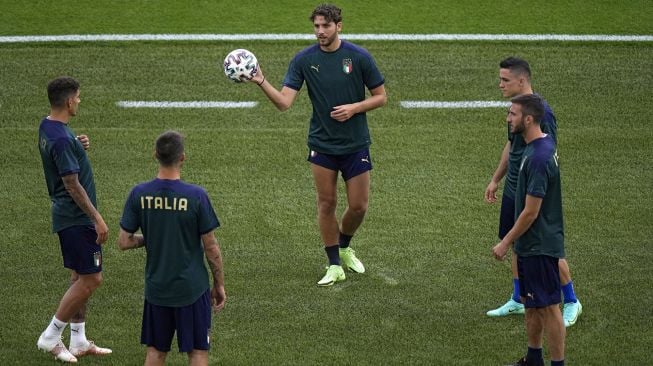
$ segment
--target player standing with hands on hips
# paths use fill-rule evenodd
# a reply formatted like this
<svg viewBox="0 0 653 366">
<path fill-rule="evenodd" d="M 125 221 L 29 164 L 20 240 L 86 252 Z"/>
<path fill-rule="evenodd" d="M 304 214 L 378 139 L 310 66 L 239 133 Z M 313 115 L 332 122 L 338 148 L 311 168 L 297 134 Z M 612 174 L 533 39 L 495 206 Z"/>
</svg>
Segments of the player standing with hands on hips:
<svg viewBox="0 0 653 366">
<path fill-rule="evenodd" d="M 95 186 L 92 169 L 86 151 L 91 147 L 87 135 L 76 136 L 69 126 L 70 119 L 77 115 L 80 102 L 80 85 L 74 78 L 61 77 L 51 81 L 47 86 L 48 96 L 51 107 L 50 114 L 42 120 L 39 129 L 39 146 L 48 192 L 52 202 L 52 230 L 58 234 L 65 268 L 71 269 L 71 285 L 60 301 L 58 308 L 50 323 L 40 336 L 37 342 L 38 349 L 52 354 L 59 361 L 77 363 L 77 358 L 86 355 L 104 355 L 112 353 L 110 349 L 98 347 L 86 338 L 85 329 L 86 306 L 89 298 L 102 282 L 102 244 L 108 239 L 108 228 L 97 208 Z M 69 321 L 71 332 L 69 349 L 62 343 L 62 334 Z"/>
<path fill-rule="evenodd" d="M 128 196 L 120 223 L 121 228 L 118 241 L 119 247 L 123 250 L 146 247 L 145 296 L 141 338 L 141 343 L 147 346 L 145 366 L 164 365 L 173 337 L 176 331 L 179 351 L 188 354 L 189 365 L 208 365 L 208 355 L 211 324 L 211 308 L 217 312 L 223 308 L 226 300 L 221 250 L 213 232 L 220 224 L 204 188 L 181 181 L 181 170 L 185 157 L 183 138 L 177 131 L 167 131 L 158 137 L 155 144 L 155 156 L 159 163 L 159 170 L 156 179 L 135 186 Z M 213 288 L 210 289 L 208 276 L 204 261 L 205 256 L 213 277 Z M 143 234 L 135 234 L 139 228 Z"/>
<path fill-rule="evenodd" d="M 528 94 L 514 97 L 506 119 L 512 134 L 521 134 L 526 144 L 519 167 L 515 196 L 515 212 L 517 217 L 513 226 L 492 250 L 494 257 L 499 260 L 503 260 L 513 243 L 517 261 L 521 300 L 525 307 L 525 315 L 528 349 L 526 356 L 514 365 L 543 366 L 542 345 L 545 331 L 548 344 L 552 366 L 564 366 L 565 327 L 559 305 L 561 301 L 561 293 L 559 267 L 558 263 L 565 255 L 561 184 L 556 145 L 552 137 L 542 132 L 540 125 L 545 110 L 543 101 L 538 95 Z"/>
<path fill-rule="evenodd" d="M 321 286 L 329 286 L 346 278 L 342 265 L 357 273 L 362 273 L 366 270 L 350 246 L 351 239 L 363 221 L 368 207 L 371 163 L 369 148 L 371 141 L 365 112 L 384 106 L 387 101 L 383 78 L 372 57 L 365 49 L 339 38 L 339 33 L 342 29 L 341 9 L 331 4 L 323 4 L 316 7 L 310 17 L 318 43 L 297 53 L 290 63 L 280 91 L 271 85 L 260 70 L 252 79 L 279 110 L 284 111 L 291 107 L 302 85 L 306 83 L 313 109 L 308 136 L 309 155 L 307 159 L 310 163 L 316 189 L 318 218 L 320 233 L 329 262 L 326 274 L 317 284 Z M 336 216 L 338 171 L 346 183 L 347 207 L 339 223 Z M 370 91 L 371 96 L 366 98 L 365 88 Z"/>
</svg>

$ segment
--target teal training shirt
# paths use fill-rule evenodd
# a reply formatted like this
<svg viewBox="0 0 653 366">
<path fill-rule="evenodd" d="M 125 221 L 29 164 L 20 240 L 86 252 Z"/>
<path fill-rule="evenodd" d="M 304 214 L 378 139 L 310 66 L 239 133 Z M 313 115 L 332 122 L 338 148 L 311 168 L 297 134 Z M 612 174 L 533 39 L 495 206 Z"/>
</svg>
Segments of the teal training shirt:
<svg viewBox="0 0 653 366">
<path fill-rule="evenodd" d="M 378 69 L 372 56 L 365 49 L 343 40 L 337 51 L 325 52 L 316 44 L 301 51 L 292 59 L 283 82 L 284 86 L 299 91 L 305 81 L 313 108 L 308 135 L 308 147 L 312 150 L 322 153 L 334 155 L 343 155 L 353 153 L 369 147 L 371 140 L 365 112 L 357 114 L 345 122 L 339 122 L 331 118 L 330 114 L 335 106 L 360 102 L 366 98 L 366 89 L 374 89 L 384 84 L 384 79 Z"/>
<path fill-rule="evenodd" d="M 65 123 L 44 118 L 39 126 L 39 149 L 49 196 L 52 202 L 52 232 L 58 232 L 68 227 L 80 225 L 93 225 L 92 221 L 75 202 L 65 188 L 62 177 L 72 174 L 78 174 L 79 182 L 86 192 L 92 204 L 97 208 L 95 186 L 92 169 L 87 155 L 82 145 L 77 139 L 75 134 Z"/>
<path fill-rule="evenodd" d="M 534 140 L 526 146 L 520 166 L 515 201 L 515 222 L 525 206 L 526 195 L 529 195 L 542 198 L 542 204 L 537 218 L 528 230 L 516 240 L 514 250 L 520 256 L 545 255 L 560 258 L 565 258 L 564 243 L 564 235 L 561 184 L 556 145 L 551 135 Z"/>
<path fill-rule="evenodd" d="M 201 236 L 215 229 L 220 225 L 207 194 L 203 188 L 177 180 L 155 179 L 135 186 L 131 191 L 125 204 L 120 225 L 126 232 L 133 233 L 140 228 L 145 240 L 147 255 L 145 271 L 145 297 L 148 302 L 159 306 L 180 307 L 192 304 L 209 288 L 209 278 L 204 262 L 204 252 Z"/>
<path fill-rule="evenodd" d="M 519 169 L 526 144 L 521 134 L 512 134 L 510 131 L 510 126 L 508 126 L 508 138 L 511 142 L 511 148 L 509 154 L 509 158 L 508 171 L 505 179 L 504 194 L 509 197 L 514 198 Z M 556 118 L 550 106 L 544 100 L 544 115 L 540 124 L 541 131 L 552 137 L 555 143 L 557 144 L 557 123 Z"/>
</svg>

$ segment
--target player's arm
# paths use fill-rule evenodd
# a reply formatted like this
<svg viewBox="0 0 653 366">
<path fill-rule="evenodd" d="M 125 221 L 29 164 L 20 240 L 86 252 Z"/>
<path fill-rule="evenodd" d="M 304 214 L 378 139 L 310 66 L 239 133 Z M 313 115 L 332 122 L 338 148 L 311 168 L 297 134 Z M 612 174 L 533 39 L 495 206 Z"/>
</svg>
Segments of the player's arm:
<svg viewBox="0 0 653 366">
<path fill-rule="evenodd" d="M 298 91 L 285 86 L 284 85 L 280 91 L 270 84 L 263 74 L 263 73 L 259 66 L 259 70 L 255 76 L 251 80 L 251 82 L 256 83 L 262 90 L 268 98 L 280 111 L 284 111 L 290 108 L 294 102 Z"/>
<path fill-rule="evenodd" d="M 121 228 L 118 239 L 118 245 L 121 250 L 125 250 L 138 248 L 143 247 L 145 243 L 143 235 L 141 234 L 130 233 Z"/>
<path fill-rule="evenodd" d="M 99 213 L 90 200 L 85 190 L 80 183 L 78 177 L 78 173 L 69 174 L 62 177 L 64 187 L 77 205 L 84 213 L 90 217 L 94 224 L 98 236 L 96 242 L 99 244 L 103 244 L 108 238 L 108 227 Z"/>
<path fill-rule="evenodd" d="M 485 191 L 485 198 L 486 202 L 490 203 L 494 203 L 497 199 L 496 194 L 500 182 L 505 176 L 507 172 L 508 167 L 509 151 L 510 153 L 511 142 L 507 141 L 502 152 L 499 163 Z"/>
<path fill-rule="evenodd" d="M 371 96 L 360 102 L 342 105 L 334 107 L 330 115 L 334 119 L 340 122 L 344 122 L 348 120 L 356 114 L 363 113 L 384 106 L 387 102 L 387 96 L 385 91 L 384 84 L 370 90 Z"/>
<path fill-rule="evenodd" d="M 509 249 L 513 244 L 513 242 L 526 232 L 537 218 L 541 207 L 543 198 L 530 195 L 527 194 L 524 208 L 517 219 L 513 227 L 497 245 L 493 249 L 493 253 L 496 259 L 503 260 Z"/>
<path fill-rule="evenodd" d="M 213 287 L 211 293 L 213 307 L 214 311 L 219 311 L 225 306 L 226 296 L 224 286 L 224 281 L 223 264 L 221 252 L 219 244 L 212 229 L 212 231 L 202 235 L 201 238 L 203 244 L 205 255 L 213 277 Z"/>
</svg>

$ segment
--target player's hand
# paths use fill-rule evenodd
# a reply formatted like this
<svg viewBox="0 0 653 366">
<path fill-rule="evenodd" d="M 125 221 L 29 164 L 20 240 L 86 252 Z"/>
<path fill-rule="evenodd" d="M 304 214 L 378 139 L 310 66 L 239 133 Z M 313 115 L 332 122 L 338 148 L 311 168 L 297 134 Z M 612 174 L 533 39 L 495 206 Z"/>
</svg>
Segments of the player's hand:
<svg viewBox="0 0 653 366">
<path fill-rule="evenodd" d="M 340 122 L 345 122 L 356 114 L 355 108 L 355 104 L 346 104 L 344 105 L 336 106 L 330 114 L 331 118 L 332 118 Z"/>
<path fill-rule="evenodd" d="M 498 185 L 495 181 L 490 181 L 485 191 L 485 201 L 489 203 L 495 203 L 497 199 L 496 192 L 497 194 L 498 189 Z"/>
<path fill-rule="evenodd" d="M 249 81 L 257 84 L 257 85 L 262 83 L 264 81 L 265 77 L 259 64 L 259 68 L 255 76 L 252 77 Z"/>
<path fill-rule="evenodd" d="M 507 254 L 509 247 L 508 243 L 507 245 L 502 241 L 494 246 L 492 250 L 493 254 L 493 255 L 496 259 L 500 261 L 504 260 Z"/>
<path fill-rule="evenodd" d="M 98 219 L 95 224 L 95 228 L 97 235 L 96 243 L 100 245 L 101 245 L 107 241 L 108 239 L 109 228 L 108 227 L 101 216 Z"/>
<path fill-rule="evenodd" d="M 214 312 L 217 312 L 223 309 L 225 305 L 226 299 L 226 294 L 224 288 L 224 286 L 214 286 L 211 291 L 211 297 L 212 307 Z"/>
<path fill-rule="evenodd" d="M 85 150 L 89 150 L 90 146 L 90 141 L 87 135 L 81 135 L 77 136 L 77 138 L 82 145 L 84 149 Z"/>
</svg>

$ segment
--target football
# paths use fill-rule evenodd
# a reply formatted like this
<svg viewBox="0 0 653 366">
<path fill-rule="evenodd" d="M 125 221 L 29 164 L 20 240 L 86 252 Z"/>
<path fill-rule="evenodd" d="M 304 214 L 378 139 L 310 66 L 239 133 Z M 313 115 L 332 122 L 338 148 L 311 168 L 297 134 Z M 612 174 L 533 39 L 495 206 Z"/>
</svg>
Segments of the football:
<svg viewBox="0 0 653 366">
<path fill-rule="evenodd" d="M 230 52 L 224 59 L 224 73 L 229 79 L 235 82 L 242 82 L 251 79 L 258 71 L 258 63 L 257 59 L 253 53 L 245 49 L 237 49 Z"/>
</svg>

